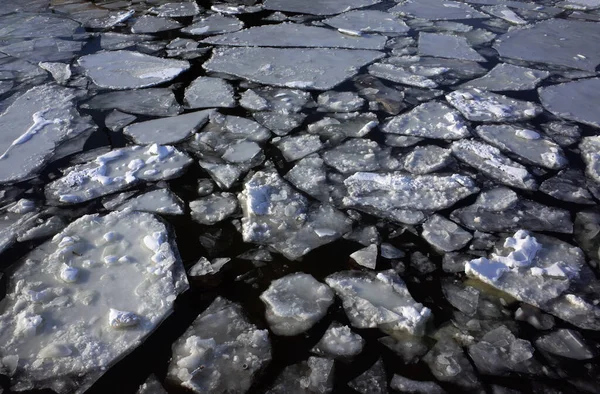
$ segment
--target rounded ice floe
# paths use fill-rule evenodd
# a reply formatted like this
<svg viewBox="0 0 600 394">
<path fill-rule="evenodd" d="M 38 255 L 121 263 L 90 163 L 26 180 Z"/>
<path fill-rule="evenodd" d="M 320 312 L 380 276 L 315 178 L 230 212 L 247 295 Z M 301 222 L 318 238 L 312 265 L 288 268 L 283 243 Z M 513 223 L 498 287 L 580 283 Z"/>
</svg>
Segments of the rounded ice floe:
<svg viewBox="0 0 600 394">
<path fill-rule="evenodd" d="M 4 301 L 6 307 L 0 317 L 0 360 L 13 355 L 18 357 L 18 369 L 12 379 L 15 385 L 31 384 L 38 388 L 50 388 L 59 393 L 83 392 L 111 366 L 141 343 L 171 312 L 174 300 L 188 286 L 183 266 L 163 224 L 150 214 L 135 212 L 114 212 L 105 216 L 87 215 L 75 221 L 50 240 L 33 250 L 14 272 Z M 113 264 L 104 264 L 103 260 L 111 256 L 117 257 Z M 105 237 L 108 234 L 118 234 L 118 237 Z M 143 242 L 149 237 L 156 242 Z"/>
<path fill-rule="evenodd" d="M 334 294 L 328 286 L 319 282 L 310 275 L 303 273 L 294 273 L 273 281 L 267 290 L 261 294 L 260 298 L 266 306 L 265 316 L 272 331 L 277 335 L 290 336 L 296 335 L 306 331 L 319 321 L 326 314 L 329 307 L 333 302 Z"/>
<path fill-rule="evenodd" d="M 334 358 L 350 358 L 360 354 L 363 348 L 365 341 L 359 334 L 353 333 L 349 327 L 334 322 L 327 330 L 321 339 L 311 351 L 316 354 Z"/>
<path fill-rule="evenodd" d="M 379 328 L 386 333 L 405 332 L 415 335 L 423 335 L 425 331 L 425 326 L 431 315 L 431 311 L 413 299 L 401 278 L 392 270 L 376 273 L 353 271 L 343 271 L 327 276 L 326 281 L 342 300 L 345 311 L 352 325 L 358 328 Z"/>
<path fill-rule="evenodd" d="M 86 75 L 90 77 L 97 86 L 116 90 L 125 89 L 134 89 L 153 86 L 172 80 L 191 66 L 188 61 L 165 59 L 131 51 L 121 50 L 119 51 L 109 51 L 83 56 L 78 61 L 78 65 L 82 67 Z"/>
</svg>

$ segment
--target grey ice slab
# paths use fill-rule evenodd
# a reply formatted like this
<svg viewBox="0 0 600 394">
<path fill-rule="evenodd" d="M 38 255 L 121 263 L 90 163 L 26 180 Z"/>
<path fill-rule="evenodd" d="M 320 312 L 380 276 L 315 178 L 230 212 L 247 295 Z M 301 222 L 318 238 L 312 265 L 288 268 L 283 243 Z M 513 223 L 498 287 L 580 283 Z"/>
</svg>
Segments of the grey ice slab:
<svg viewBox="0 0 600 394">
<path fill-rule="evenodd" d="M 209 115 L 214 111 L 210 110 L 203 110 L 171 117 L 162 118 L 141 122 L 131 124 L 123 129 L 123 133 L 133 139 L 135 143 L 142 145 L 147 145 L 155 143 L 162 145 L 167 144 L 173 144 L 181 141 L 189 137 L 203 126 L 208 121 Z"/>
<path fill-rule="evenodd" d="M 358 69 L 384 56 L 382 52 L 361 50 L 327 49 L 311 48 L 307 49 L 281 48 L 218 48 L 213 51 L 213 56 L 203 66 L 207 71 L 221 72 L 248 79 L 255 82 L 271 85 L 294 88 L 321 90 L 329 90 L 358 73 Z"/>
<path fill-rule="evenodd" d="M 477 140 L 462 140 L 453 142 L 451 147 L 453 155 L 460 160 L 473 167 L 500 183 L 509 186 L 527 190 L 536 190 L 538 186 L 535 179 L 524 166 L 514 161 L 502 154 L 498 148 L 492 146 Z"/>
<path fill-rule="evenodd" d="M 582 171 L 575 169 L 567 169 L 560 172 L 557 175 L 547 179 L 540 185 L 540 191 L 559 200 L 581 204 L 595 205 L 596 203 L 593 198 L 587 187 L 587 181 Z"/>
<path fill-rule="evenodd" d="M 535 347 L 551 354 L 577 360 L 587 360 L 595 357 L 597 352 L 593 351 L 586 343 L 582 337 L 577 331 L 570 329 L 558 329 L 558 330 L 542 336 L 535 341 Z"/>
<path fill-rule="evenodd" d="M 139 388 L 136 394 L 168 394 L 163 387 L 154 374 L 151 374 L 146 380 Z"/>
<path fill-rule="evenodd" d="M 80 27 L 80 23 L 65 16 L 53 13 L 44 13 L 42 14 L 19 12 L 9 14 L 0 16 L 0 37 L 16 39 L 27 39 L 49 37 L 70 37 L 77 32 Z"/>
<path fill-rule="evenodd" d="M 339 48 L 360 49 L 383 49 L 387 38 L 378 35 L 356 36 L 347 35 L 331 29 L 292 23 L 282 23 L 275 25 L 268 25 L 253 27 L 240 31 L 207 38 L 201 42 L 215 45 L 273 47 Z"/>
<path fill-rule="evenodd" d="M 522 18 L 514 11 L 505 5 L 498 5 L 494 6 L 485 6 L 481 7 L 481 10 L 491 15 L 502 19 L 510 23 L 518 25 L 524 25 L 528 23 L 527 21 Z"/>
<path fill-rule="evenodd" d="M 437 139 L 447 139 L 454 140 L 464 138 L 471 134 L 465 120 L 458 111 L 441 102 L 435 101 L 431 101 L 420 105 L 412 109 L 408 112 L 395 117 L 390 120 L 383 126 L 382 131 L 385 133 L 406 135 L 410 136 Z"/>
<path fill-rule="evenodd" d="M 178 103 L 172 90 L 164 88 L 151 88 L 140 90 L 132 90 L 112 92 L 98 94 L 89 100 L 81 104 L 81 108 L 103 110 L 116 109 L 128 113 L 140 115 L 155 116 L 173 116 L 180 113 L 184 110 Z"/>
<path fill-rule="evenodd" d="M 129 210 L 170 215 L 184 215 L 183 201 L 176 195 L 168 189 L 164 189 L 159 189 L 147 192 L 136 197 L 128 200 L 124 203 L 116 207 L 117 210 Z"/>
<path fill-rule="evenodd" d="M 51 37 L 45 37 L 29 40 L 20 40 L 4 45 L 0 45 L 0 51 L 7 54 L 33 63 L 42 62 L 70 62 L 82 48 L 85 42 L 81 41 L 76 41 Z"/>
<path fill-rule="evenodd" d="M 180 175 L 192 161 L 187 155 L 169 146 L 153 145 L 144 147 L 136 146 L 117 149 L 96 157 L 93 161 L 68 168 L 62 177 L 57 179 L 46 185 L 45 190 L 46 198 L 56 203 L 65 204 L 80 203 L 130 187 L 142 181 L 155 181 L 172 179 Z"/>
<path fill-rule="evenodd" d="M 542 129 L 546 132 L 546 134 L 554 140 L 559 145 L 564 148 L 568 147 L 580 141 L 581 135 L 581 131 L 580 127 L 576 124 L 569 122 L 563 121 L 557 120 L 559 121 L 553 121 L 546 123 L 541 124 Z"/>
<path fill-rule="evenodd" d="M 348 386 L 361 394 L 388 394 L 388 389 L 387 378 L 383 360 L 380 358 L 366 371 L 348 383 Z"/>
<path fill-rule="evenodd" d="M 551 72 L 522 67 L 506 63 L 502 63 L 495 66 L 489 73 L 482 77 L 477 79 L 471 80 L 459 86 L 460 89 L 471 88 L 477 88 L 483 90 L 495 92 L 529 90 L 534 89 L 541 81 L 549 76 Z"/>
<path fill-rule="evenodd" d="M 586 22 L 557 18 L 540 22 L 534 25 L 520 29 L 512 30 L 498 38 L 493 46 L 497 50 L 501 57 L 521 60 L 536 63 L 543 63 L 558 66 L 562 66 L 594 72 L 596 67 L 600 62 L 600 31 L 598 22 Z"/>
<path fill-rule="evenodd" d="M 568 163 L 562 149 L 555 143 L 533 130 L 517 126 L 508 125 L 483 125 L 476 127 L 475 132 L 480 138 L 503 151 L 512 153 L 527 162 L 554 170 L 564 168 Z"/>
<path fill-rule="evenodd" d="M 463 248 L 472 239 L 472 235 L 453 222 L 439 215 L 435 214 L 428 218 L 428 219 L 423 225 L 422 237 L 435 248 L 444 252 L 451 252 Z"/>
<path fill-rule="evenodd" d="M 334 148 L 326 151 L 321 155 L 326 164 L 334 168 L 338 171 L 344 174 L 349 174 L 361 171 L 377 171 L 381 169 L 393 170 L 399 167 L 399 162 L 391 157 L 391 153 L 389 148 L 381 148 L 377 142 L 371 140 L 359 138 L 353 138 Z"/>
<path fill-rule="evenodd" d="M 107 114 L 104 120 L 105 126 L 110 130 L 114 132 L 118 131 L 122 129 L 133 122 L 138 118 L 134 115 L 127 114 L 117 110 L 113 110 Z"/>
<path fill-rule="evenodd" d="M 408 16 L 414 18 L 433 20 L 449 20 L 474 19 L 487 19 L 489 16 L 476 10 L 467 4 L 461 2 L 440 0 L 408 0 L 388 10 L 388 12 Z"/>
<path fill-rule="evenodd" d="M 438 340 L 431 350 L 427 353 L 423 359 L 428 366 L 435 378 L 443 382 L 448 382 L 452 383 L 466 391 L 480 391 L 484 389 L 478 379 L 470 360 L 466 356 L 461 346 L 452 338 L 449 337 Z"/>
<path fill-rule="evenodd" d="M 561 118 L 575 121 L 595 127 L 600 127 L 600 114 L 597 105 L 600 100 L 600 78 L 592 78 L 590 79 L 583 79 L 556 85 L 549 86 L 538 89 L 540 100 L 545 109 Z"/>
<path fill-rule="evenodd" d="M 581 142 L 579 146 L 583 160 L 586 165 L 586 175 L 595 182 L 600 184 L 600 136 L 592 136 L 588 137 L 584 137 Z"/>
<path fill-rule="evenodd" d="M 200 13 L 201 9 L 196 2 L 192 1 L 182 1 L 178 2 L 174 2 L 162 4 L 159 6 L 153 8 L 149 11 L 161 17 L 187 17 L 194 16 Z"/>
<path fill-rule="evenodd" d="M 143 15 L 135 20 L 135 21 L 131 27 L 131 32 L 137 34 L 151 33 L 155 33 L 177 29 L 183 26 L 180 23 L 172 19 L 168 18 L 159 17 L 150 15 Z"/>
<path fill-rule="evenodd" d="M 89 116 L 81 116 L 76 108 L 76 103 L 81 96 L 83 92 L 51 84 L 34 87 L 20 95 L 0 115 L 0 169 L 0 183 L 12 182 L 26 179 L 42 169 L 47 162 L 51 160 L 56 148 L 70 140 L 89 131 L 93 130 L 97 127 Z"/>
<path fill-rule="evenodd" d="M 371 75 L 394 82 L 406 85 L 422 88 L 435 88 L 439 85 L 435 81 L 425 76 L 419 75 L 410 71 L 404 67 L 400 67 L 387 63 L 376 63 L 369 66 L 368 71 Z"/>
<path fill-rule="evenodd" d="M 72 223 L 60 233 L 31 252 L 27 258 L 36 264 L 20 264 L 12 275 L 0 322 L 0 336 L 3 346 L 0 352 L 0 365 L 18 361 L 18 368 L 12 379 L 14 389 L 50 388 L 59 393 L 82 393 L 110 367 L 141 344 L 150 333 L 171 313 L 176 297 L 188 287 L 184 269 L 173 241 L 169 236 L 165 225 L 150 214 L 135 212 L 115 212 L 104 216 L 86 215 Z"/>
<path fill-rule="evenodd" d="M 234 107 L 236 103 L 234 96 L 234 91 L 231 85 L 223 79 L 210 77 L 202 77 L 195 78 L 185 90 L 184 99 L 184 103 L 187 108 L 200 108 L 223 107 Z"/>
<path fill-rule="evenodd" d="M 285 159 L 289 162 L 298 160 L 320 150 L 323 146 L 318 136 L 307 134 L 296 135 L 285 137 L 273 143 L 282 153 Z"/>
<path fill-rule="evenodd" d="M 319 0 L 308 2 L 301 0 L 265 0 L 264 5 L 265 9 L 270 10 L 288 12 L 316 15 L 333 15 L 359 8 L 361 8 L 376 4 L 381 2 L 381 0 Z"/>
<path fill-rule="evenodd" d="M 328 394 L 332 392 L 334 384 L 334 360 L 320 357 L 309 357 L 308 360 L 302 361 L 296 364 L 287 366 L 277 378 L 270 389 L 265 393 L 268 394 L 311 393 Z"/>
<path fill-rule="evenodd" d="M 375 10 L 354 10 L 323 20 L 324 23 L 337 29 L 353 32 L 362 33 L 378 33 L 394 35 L 404 34 L 410 29 L 403 20 L 389 13 Z"/>
<path fill-rule="evenodd" d="M 317 110 L 323 112 L 341 112 L 345 113 L 360 110 L 364 104 L 364 99 L 354 92 L 341 92 L 331 91 L 322 93 L 318 96 L 317 100 L 319 107 Z"/>
<path fill-rule="evenodd" d="M 413 174 L 425 174 L 437 171 L 446 167 L 452 163 L 451 152 L 449 149 L 442 148 L 435 145 L 426 145 L 413 148 L 402 160 L 402 168 L 407 171 Z"/>
<path fill-rule="evenodd" d="M 181 32 L 186 34 L 206 36 L 218 34 L 222 34 L 234 32 L 240 30 L 244 27 L 244 23 L 234 16 L 214 14 L 202 19 L 196 20 L 190 25 L 182 29 Z"/>
<path fill-rule="evenodd" d="M 427 56 L 465 60 L 485 63 L 486 59 L 470 46 L 466 38 L 450 34 L 419 32 L 418 53 L 422 56 Z"/>
<path fill-rule="evenodd" d="M 452 92 L 445 96 L 447 101 L 456 108 L 468 119 L 473 121 L 488 122 L 510 122 L 527 120 L 539 116 L 543 111 L 541 106 L 533 102 L 523 101 L 509 98 L 509 97 L 476 89 L 466 89 Z"/>
<path fill-rule="evenodd" d="M 321 158 L 316 155 L 312 155 L 302 159 L 285 175 L 285 179 L 291 183 L 297 188 L 313 197 L 317 200 L 324 202 L 328 202 L 330 197 L 329 189 L 327 179 L 327 174 L 324 162 Z"/>
<path fill-rule="evenodd" d="M 244 393 L 250 389 L 255 377 L 271 362 L 271 346 L 267 330 L 259 330 L 254 324 L 250 323 L 244 314 L 242 307 L 218 296 L 209 307 L 196 318 L 185 332 L 172 346 L 173 356 L 169 365 L 167 378 L 195 393 L 223 393 L 227 392 Z"/>
<path fill-rule="evenodd" d="M 404 282 L 393 270 L 388 270 L 377 273 L 354 271 L 341 271 L 328 276 L 325 281 L 342 300 L 344 309 L 352 325 L 358 328 L 378 328 L 389 334 L 407 332 L 413 335 L 424 335 L 425 325 L 432 315 L 430 310 L 414 300 L 410 294 Z"/>
<path fill-rule="evenodd" d="M 234 213 L 238 208 L 238 202 L 234 194 L 226 192 L 220 192 L 189 202 L 192 220 L 205 225 L 212 225 L 226 219 Z"/>
<path fill-rule="evenodd" d="M 188 61 L 165 59 L 130 51 L 106 51 L 80 57 L 77 64 L 82 67 L 86 75 L 97 85 L 104 88 L 119 90 L 148 87 L 170 81 L 191 67 Z"/>
</svg>

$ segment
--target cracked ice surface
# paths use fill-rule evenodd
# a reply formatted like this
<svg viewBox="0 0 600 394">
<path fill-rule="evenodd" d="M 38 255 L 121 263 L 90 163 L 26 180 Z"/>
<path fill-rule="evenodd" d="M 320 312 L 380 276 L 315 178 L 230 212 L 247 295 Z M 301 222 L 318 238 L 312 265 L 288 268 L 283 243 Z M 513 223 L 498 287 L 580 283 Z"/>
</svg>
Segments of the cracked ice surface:
<svg viewBox="0 0 600 394">
<path fill-rule="evenodd" d="M 103 374 L 105 370 L 140 344 L 171 312 L 174 300 L 188 285 L 177 250 L 164 225 L 150 214 L 133 212 L 116 212 L 104 216 L 86 215 L 72 223 L 60 233 L 31 252 L 12 275 L 10 289 L 0 317 L 0 336 L 4 345 L 0 352 L 2 363 L 15 362 L 17 366 L 13 379 L 16 388 L 49 387 L 59 393 L 82 392 Z"/>
</svg>

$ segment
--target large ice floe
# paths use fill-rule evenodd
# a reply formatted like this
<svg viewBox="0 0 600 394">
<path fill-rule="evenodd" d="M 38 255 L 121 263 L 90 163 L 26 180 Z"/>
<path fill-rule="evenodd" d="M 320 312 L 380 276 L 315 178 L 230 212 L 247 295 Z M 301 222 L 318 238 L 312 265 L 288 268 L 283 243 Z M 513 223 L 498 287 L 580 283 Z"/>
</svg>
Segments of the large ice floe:
<svg viewBox="0 0 600 394">
<path fill-rule="evenodd" d="M 10 284 L 0 317 L 0 335 L 3 345 L 0 355 L 2 370 L 11 372 L 14 388 L 18 390 L 46 387 L 60 393 L 83 392 L 111 366 L 134 349 L 170 314 L 177 295 L 187 288 L 187 280 L 173 240 L 164 225 L 151 214 L 132 212 L 115 212 L 105 216 L 87 215 L 75 221 L 54 237 L 31 252 L 15 269 L 10 278 Z"/>
</svg>

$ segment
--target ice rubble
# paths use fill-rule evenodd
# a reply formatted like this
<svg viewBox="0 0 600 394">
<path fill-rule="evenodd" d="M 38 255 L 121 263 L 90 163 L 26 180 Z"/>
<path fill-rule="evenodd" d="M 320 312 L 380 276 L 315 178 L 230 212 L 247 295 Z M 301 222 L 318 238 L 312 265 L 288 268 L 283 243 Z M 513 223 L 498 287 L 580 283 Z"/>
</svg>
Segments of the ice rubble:
<svg viewBox="0 0 600 394">
<path fill-rule="evenodd" d="M 271 359 L 271 347 L 267 330 L 260 330 L 246 319 L 240 306 L 218 296 L 209 307 L 197 317 L 189 328 L 172 346 L 173 357 L 169 365 L 167 378 L 196 393 L 244 393 L 250 388 L 256 375 L 267 366 Z"/>
<path fill-rule="evenodd" d="M 323 336 L 311 351 L 311 352 L 322 356 L 334 358 L 349 359 L 360 354 L 365 344 L 365 340 L 360 335 L 353 333 L 349 327 L 336 322 L 333 322 L 325 332 Z"/>
<path fill-rule="evenodd" d="M 308 26 L 292 23 L 282 23 L 282 24 L 258 26 L 236 32 L 206 38 L 202 42 L 207 44 L 249 47 L 295 47 L 318 48 L 339 48 L 376 50 L 384 48 L 386 38 L 378 35 L 352 36 L 340 33 L 334 30 L 315 26 Z"/>
<path fill-rule="evenodd" d="M 244 189 L 238 196 L 243 213 L 242 224 L 243 241 L 268 245 L 292 260 L 299 258 L 313 249 L 333 241 L 339 238 L 351 229 L 351 221 L 346 215 L 330 206 L 323 204 L 311 203 L 303 196 L 294 190 L 275 172 L 259 171 L 244 183 Z"/>
<path fill-rule="evenodd" d="M 592 78 L 588 79 L 582 79 L 561 84 L 553 85 L 538 89 L 540 100 L 544 108 L 555 115 L 565 119 L 575 121 L 592 126 L 600 127 L 600 116 L 595 105 L 600 99 L 600 78 Z"/>
<path fill-rule="evenodd" d="M 342 13 L 348 11 L 373 5 L 381 2 L 381 0 L 320 0 L 316 2 L 307 3 L 302 0 L 266 0 L 264 3 L 265 9 L 269 10 L 317 15 L 330 15 Z"/>
<path fill-rule="evenodd" d="M 133 139 L 134 142 L 141 145 L 149 145 L 154 143 L 162 145 L 177 143 L 189 137 L 206 123 L 212 111 L 208 110 L 203 110 L 184 114 L 176 116 L 156 119 L 130 124 L 123 129 L 123 133 Z"/>
<path fill-rule="evenodd" d="M 3 131 L 0 138 L 0 183 L 20 181 L 31 177 L 42 169 L 46 163 L 52 159 L 56 149 L 65 144 L 96 129 L 91 117 L 80 115 L 75 106 L 77 99 L 82 97 L 83 92 L 51 84 L 47 84 L 35 87 L 17 96 L 15 100 L 0 115 L 0 127 Z"/>
<path fill-rule="evenodd" d="M 265 392 L 268 394 L 326 394 L 332 392 L 334 375 L 334 360 L 318 357 L 309 357 L 308 360 L 295 364 L 286 367 L 280 375 L 279 375 L 270 389 Z"/>
<path fill-rule="evenodd" d="M 80 203 L 130 187 L 142 181 L 152 181 L 172 179 L 180 175 L 192 161 L 187 155 L 170 146 L 154 144 L 150 146 L 136 146 L 117 149 L 98 156 L 94 160 L 84 164 L 76 165 L 65 170 L 63 176 L 47 184 L 45 188 L 46 198 L 56 203 L 63 204 L 69 204 Z"/>
<path fill-rule="evenodd" d="M 446 100 L 457 109 L 468 119 L 472 121 L 487 122 L 510 122 L 528 120 L 536 117 L 542 113 L 542 108 L 536 103 L 512 99 L 506 96 L 483 91 L 475 88 L 473 89 L 457 90 L 446 95 Z"/>
<path fill-rule="evenodd" d="M 173 79 L 183 72 L 189 69 L 190 65 L 188 61 L 165 59 L 130 51 L 106 51 L 80 57 L 77 64 L 83 68 L 86 75 L 91 78 L 94 83 L 100 87 L 119 90 L 126 89 L 133 89 L 154 86 Z"/>
<path fill-rule="evenodd" d="M 173 242 L 169 237 L 165 226 L 150 214 L 134 212 L 114 212 L 105 216 L 86 215 L 72 223 L 60 233 L 31 252 L 11 276 L 10 286 L 0 318 L 0 336 L 4 345 L 1 352 L 1 364 L 16 363 L 16 370 L 12 378 L 16 390 L 47 387 L 59 393 L 83 392 L 113 364 L 141 343 L 171 311 L 177 295 L 187 288 L 187 280 Z"/>
<path fill-rule="evenodd" d="M 240 47 L 242 48 L 218 48 L 213 50 L 213 56 L 202 66 L 208 71 L 230 74 L 263 84 L 295 88 L 322 90 L 329 90 L 356 74 L 359 68 L 378 59 L 384 55 L 380 52 L 364 50 L 329 49 L 311 48 L 304 49 L 278 48 Z"/>
<path fill-rule="evenodd" d="M 329 287 L 315 280 L 313 276 L 303 273 L 294 273 L 273 281 L 269 287 L 259 296 L 266 308 L 265 317 L 272 332 L 278 335 L 289 336 L 297 335 L 306 331 L 324 317 L 333 302 L 334 294 Z"/>
<path fill-rule="evenodd" d="M 328 276 L 325 281 L 336 293 L 342 300 L 345 311 L 352 325 L 358 328 L 378 328 L 387 333 L 406 332 L 415 335 L 423 335 L 425 331 L 425 326 L 431 315 L 431 311 L 413 299 L 401 278 L 392 270 L 376 273 L 353 271 L 343 271 Z"/>
<path fill-rule="evenodd" d="M 449 34 L 421 32 L 419 35 L 418 48 L 419 55 L 472 61 L 479 62 L 484 62 L 487 60 L 482 56 L 468 44 L 467 39 L 463 37 Z"/>
</svg>

